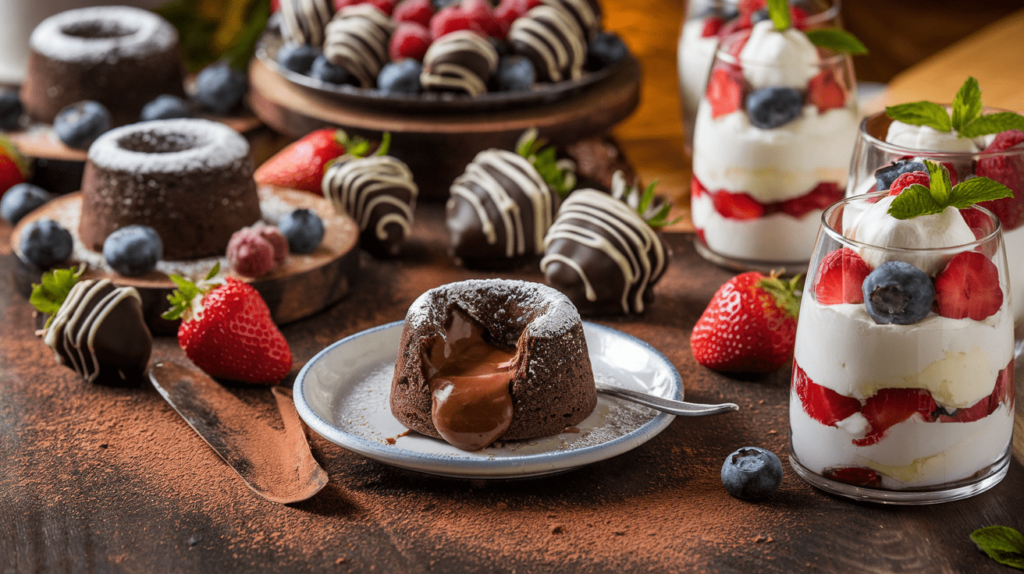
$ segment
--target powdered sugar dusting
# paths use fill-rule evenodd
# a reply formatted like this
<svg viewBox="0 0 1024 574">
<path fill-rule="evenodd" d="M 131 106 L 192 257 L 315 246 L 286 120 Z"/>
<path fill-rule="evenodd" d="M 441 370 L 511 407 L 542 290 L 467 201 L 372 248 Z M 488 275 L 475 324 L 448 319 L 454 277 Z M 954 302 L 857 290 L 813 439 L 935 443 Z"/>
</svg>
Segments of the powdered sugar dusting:
<svg viewBox="0 0 1024 574">
<path fill-rule="evenodd" d="M 227 167 L 248 157 L 249 146 L 245 138 L 232 129 L 221 123 L 200 119 L 172 119 L 132 124 L 109 131 L 94 142 L 88 152 L 89 161 L 106 170 L 135 173 L 178 173 L 194 171 L 205 171 Z"/>
<path fill-rule="evenodd" d="M 142 9 L 124 6 L 102 6 L 65 11 L 46 19 L 35 28 L 30 38 L 30 45 L 33 50 L 53 60 L 76 62 L 100 62 L 115 63 L 123 59 L 138 59 L 148 57 L 151 53 L 164 52 L 178 43 L 178 33 L 171 24 L 155 13 Z"/>
</svg>

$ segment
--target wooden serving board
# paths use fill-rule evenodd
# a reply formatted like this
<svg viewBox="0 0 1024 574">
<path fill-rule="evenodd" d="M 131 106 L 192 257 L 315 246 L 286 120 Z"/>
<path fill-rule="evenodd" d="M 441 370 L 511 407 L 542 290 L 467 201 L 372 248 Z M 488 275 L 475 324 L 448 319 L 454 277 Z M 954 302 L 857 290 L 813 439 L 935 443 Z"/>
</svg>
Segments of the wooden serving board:
<svg viewBox="0 0 1024 574">
<path fill-rule="evenodd" d="M 565 146 L 586 138 L 602 135 L 633 112 L 639 104 L 641 71 L 638 63 L 630 58 L 611 75 L 577 96 L 550 104 L 475 113 L 403 113 L 397 110 L 381 110 L 343 104 L 295 85 L 256 59 L 250 62 L 249 106 L 261 120 L 276 131 L 295 138 L 324 127 L 340 127 L 349 132 L 378 140 L 382 132 L 387 131 L 393 135 L 390 154 L 406 162 L 413 172 L 422 198 L 428 200 L 445 200 L 448 196 L 448 187 L 478 152 L 490 148 L 512 149 L 522 132 L 535 126 L 542 136 L 557 146 Z"/>
<path fill-rule="evenodd" d="M 306 192 L 268 186 L 259 189 L 261 202 L 265 207 L 270 202 L 314 210 L 324 222 L 326 236 L 317 250 L 309 254 L 292 254 L 270 274 L 255 279 L 238 276 L 230 271 L 226 274 L 249 283 L 259 292 L 268 305 L 275 323 L 284 324 L 316 314 L 336 302 L 348 293 L 358 273 L 359 259 L 357 244 L 359 231 L 357 225 L 349 216 L 337 213 L 329 201 Z M 19 247 L 21 233 L 30 222 L 45 218 L 54 219 L 69 230 L 75 238 L 76 244 L 80 244 L 77 231 L 82 199 L 80 191 L 53 200 L 23 218 L 11 233 L 10 245 L 16 261 L 13 271 L 16 288 L 25 297 L 30 296 L 32 283 L 39 283 L 43 271 L 23 259 Z M 154 270 L 140 277 L 127 277 L 94 265 L 89 267 L 83 277 L 93 279 L 111 279 L 116 285 L 135 287 L 142 297 L 144 314 L 150 330 L 157 335 L 176 334 L 178 322 L 164 320 L 159 316 L 168 309 L 167 296 L 176 288 L 166 273 Z M 182 268 L 195 268 L 198 275 L 202 275 L 219 261 L 223 270 L 229 270 L 226 258 L 207 258 L 198 262 L 182 262 Z M 101 258 L 100 254 L 90 253 L 91 258 Z M 78 264 L 82 261 L 72 261 L 67 266 Z"/>
</svg>

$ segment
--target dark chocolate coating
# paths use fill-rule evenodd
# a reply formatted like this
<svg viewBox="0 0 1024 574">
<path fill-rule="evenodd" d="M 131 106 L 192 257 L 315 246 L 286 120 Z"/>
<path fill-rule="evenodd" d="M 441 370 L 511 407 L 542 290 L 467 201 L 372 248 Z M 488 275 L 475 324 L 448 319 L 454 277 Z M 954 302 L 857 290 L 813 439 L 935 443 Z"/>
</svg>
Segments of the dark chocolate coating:
<svg viewBox="0 0 1024 574">
<path fill-rule="evenodd" d="M 541 284 L 504 280 L 474 280 L 449 284 L 426 292 L 410 308 L 402 335 L 390 399 L 392 414 L 405 426 L 422 434 L 439 438 L 431 417 L 432 397 L 424 370 L 424 354 L 443 332 L 453 310 L 457 307 L 486 330 L 485 340 L 499 347 L 517 349 L 520 357 L 509 388 L 513 403 L 513 420 L 499 440 L 519 440 L 556 434 L 586 418 L 597 404 L 594 378 L 582 325 L 578 312 L 564 295 Z"/>
<path fill-rule="evenodd" d="M 514 52 L 530 59 L 534 65 L 538 81 L 552 82 L 579 79 L 586 57 L 587 42 L 585 34 L 570 11 L 560 6 L 543 5 L 530 10 L 513 24 L 508 37 Z M 556 54 L 564 51 L 567 55 L 564 62 L 558 63 Z M 548 33 L 542 35 L 531 30 L 535 26 L 540 27 Z M 551 45 L 552 37 L 558 45 Z M 549 67 L 549 59 L 553 63 Z"/>
</svg>

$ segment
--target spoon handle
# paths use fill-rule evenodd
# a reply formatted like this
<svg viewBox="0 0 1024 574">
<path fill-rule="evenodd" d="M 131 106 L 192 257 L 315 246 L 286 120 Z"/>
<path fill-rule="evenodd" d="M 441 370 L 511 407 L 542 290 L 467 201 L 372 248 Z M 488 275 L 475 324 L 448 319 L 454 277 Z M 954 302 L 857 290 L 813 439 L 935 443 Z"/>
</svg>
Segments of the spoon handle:
<svg viewBox="0 0 1024 574">
<path fill-rule="evenodd" d="M 640 392 L 602 384 L 598 384 L 595 389 L 601 393 L 653 408 L 666 413 L 681 416 L 709 416 L 739 410 L 738 405 L 731 403 L 712 405 L 699 404 L 667 399 Z"/>
</svg>

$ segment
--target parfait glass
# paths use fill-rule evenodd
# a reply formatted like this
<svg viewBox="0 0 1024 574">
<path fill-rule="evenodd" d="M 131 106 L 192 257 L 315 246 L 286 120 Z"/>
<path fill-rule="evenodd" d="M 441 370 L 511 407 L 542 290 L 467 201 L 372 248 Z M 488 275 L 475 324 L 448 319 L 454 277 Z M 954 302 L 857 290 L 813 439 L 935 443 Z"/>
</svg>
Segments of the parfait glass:
<svg viewBox="0 0 1024 574">
<path fill-rule="evenodd" d="M 974 205 L 964 217 L 977 240 L 953 247 L 906 249 L 862 243 L 848 238 L 851 220 L 887 194 L 882 191 L 842 200 L 825 211 L 810 265 L 797 328 L 790 407 L 791 442 L 790 463 L 799 476 L 820 490 L 855 499 L 890 504 L 930 504 L 966 498 L 991 488 L 1005 476 L 1009 463 L 1014 417 L 1012 306 L 1000 221 L 989 211 Z M 961 261 L 987 259 L 987 285 L 998 285 L 1003 299 L 971 317 L 956 318 L 937 304 L 924 308 L 911 324 L 879 324 L 870 314 L 855 270 L 858 260 L 874 269 L 888 261 L 904 261 L 925 272 L 939 293 L 948 293 L 950 274 L 936 281 L 955 257 Z M 839 250 L 850 250 L 861 258 L 854 258 Z"/>
<path fill-rule="evenodd" d="M 1016 352 L 1018 356 L 1024 351 L 1024 146 L 998 151 L 962 152 L 938 151 L 913 148 L 886 142 L 886 137 L 893 120 L 883 112 L 866 117 L 861 123 L 851 165 L 846 195 L 851 196 L 876 190 L 878 186 L 875 172 L 902 160 L 920 161 L 925 159 L 938 163 L 944 163 L 956 182 L 974 176 L 984 176 L 1004 184 L 1013 191 L 1015 197 L 981 204 L 992 210 L 1001 219 L 1011 287 L 1013 291 Z M 985 136 L 979 139 L 977 147 L 983 149 L 992 143 L 995 136 Z M 1003 109 L 984 107 L 982 114 L 1008 111 Z"/>
<path fill-rule="evenodd" d="M 750 22 L 741 22 L 739 6 L 744 0 L 693 0 L 688 3 L 677 46 L 677 66 L 682 116 L 684 123 L 684 148 L 687 155 L 692 157 L 693 149 L 694 128 L 698 106 L 705 89 L 713 60 L 721 39 L 730 32 L 745 27 L 750 28 Z M 807 13 L 805 28 L 840 27 L 841 0 L 797 0 L 790 3 Z"/>
<path fill-rule="evenodd" d="M 807 268 L 823 210 L 843 197 L 859 120 L 853 67 L 849 56 L 813 47 L 809 57 L 789 58 L 787 66 L 775 61 L 761 61 L 743 49 L 748 36 L 742 32 L 724 39 L 712 66 L 711 79 L 698 108 L 691 185 L 691 214 L 696 231 L 695 248 L 702 256 L 718 265 L 737 270 L 761 270 L 784 269 L 792 273 Z M 788 116 L 766 116 L 756 103 L 765 93 L 789 97 Z"/>
</svg>

